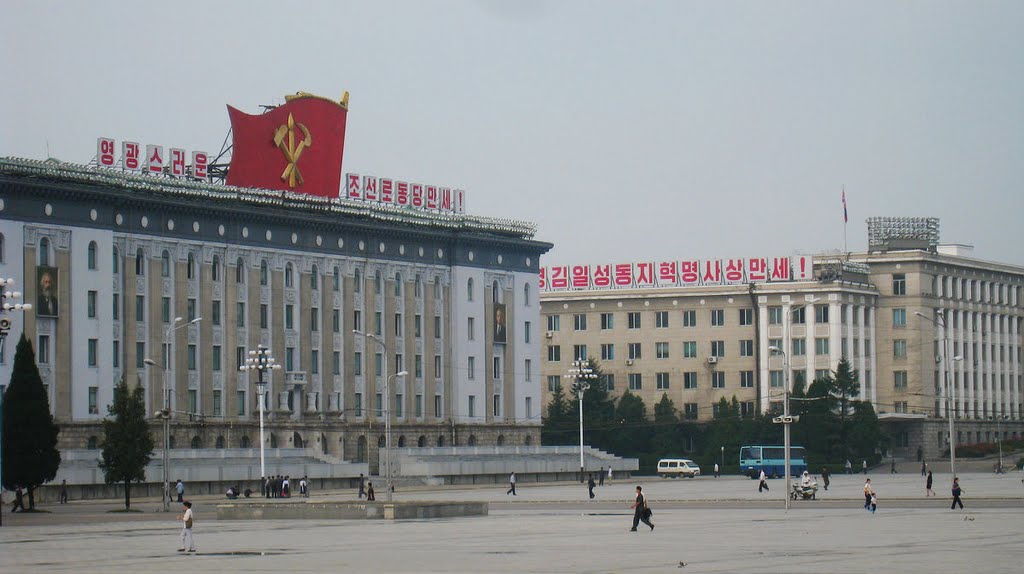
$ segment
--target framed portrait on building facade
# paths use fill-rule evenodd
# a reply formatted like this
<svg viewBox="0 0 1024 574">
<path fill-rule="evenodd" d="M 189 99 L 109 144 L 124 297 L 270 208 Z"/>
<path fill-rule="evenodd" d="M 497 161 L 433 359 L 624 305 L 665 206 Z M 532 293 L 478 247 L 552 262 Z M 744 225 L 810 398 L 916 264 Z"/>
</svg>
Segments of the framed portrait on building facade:
<svg viewBox="0 0 1024 574">
<path fill-rule="evenodd" d="M 36 316 L 45 317 L 57 317 L 59 309 L 58 304 L 59 280 L 58 269 L 54 267 L 42 266 L 38 266 L 37 271 L 36 283 L 38 290 L 36 304 L 34 310 Z"/>
<path fill-rule="evenodd" d="M 506 316 L 506 304 L 495 303 L 493 313 L 493 342 L 498 343 L 505 343 L 507 335 Z"/>
</svg>

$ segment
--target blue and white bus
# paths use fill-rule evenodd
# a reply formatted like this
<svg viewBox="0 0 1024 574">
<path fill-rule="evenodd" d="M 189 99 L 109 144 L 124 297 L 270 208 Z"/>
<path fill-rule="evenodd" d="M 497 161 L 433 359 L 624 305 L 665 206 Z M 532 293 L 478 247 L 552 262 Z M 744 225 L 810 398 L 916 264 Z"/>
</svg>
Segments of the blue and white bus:
<svg viewBox="0 0 1024 574">
<path fill-rule="evenodd" d="M 773 446 L 741 446 L 739 458 L 741 472 L 754 479 L 758 478 L 762 469 L 768 477 L 780 477 L 784 475 L 785 463 L 785 451 L 784 446 Z M 805 459 L 805 449 L 800 446 L 790 446 L 790 476 L 799 476 L 808 468 Z"/>
</svg>

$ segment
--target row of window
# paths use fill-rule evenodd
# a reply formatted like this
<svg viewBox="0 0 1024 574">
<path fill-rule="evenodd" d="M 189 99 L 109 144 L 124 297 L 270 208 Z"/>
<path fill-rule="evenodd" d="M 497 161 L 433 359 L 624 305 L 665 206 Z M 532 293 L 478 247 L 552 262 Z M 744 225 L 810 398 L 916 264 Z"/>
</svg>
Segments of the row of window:
<svg viewBox="0 0 1024 574">
<path fill-rule="evenodd" d="M 1003 305 L 1018 305 L 1021 298 L 1021 286 L 1017 286 L 989 281 L 960 278 L 948 276 L 932 276 L 932 293 L 937 297 L 980 303 L 991 303 Z M 894 274 L 892 278 L 892 289 L 894 295 L 906 295 L 906 274 Z"/>
<path fill-rule="evenodd" d="M 709 314 L 709 324 L 713 327 L 727 327 L 726 309 L 710 309 Z M 682 310 L 681 325 L 685 328 L 694 328 L 699 327 L 697 310 Z M 654 328 L 670 328 L 672 323 L 670 311 L 654 311 Z M 769 306 L 768 311 L 768 319 L 770 325 L 782 325 L 785 306 Z M 750 308 L 737 309 L 737 326 L 752 326 L 754 309 Z M 626 312 L 627 329 L 643 329 L 643 312 Z M 830 316 L 830 304 L 814 305 L 815 323 L 828 323 Z M 615 312 L 599 313 L 599 326 L 601 330 L 615 329 Z M 588 313 L 573 314 L 573 330 L 578 331 L 588 330 Z M 807 307 L 790 308 L 794 324 L 806 324 Z M 561 315 L 547 315 L 547 330 L 552 331 L 560 331 Z M 869 321 L 865 315 L 865 325 Z"/>
<path fill-rule="evenodd" d="M 754 340 L 738 340 L 738 357 L 754 357 Z M 721 340 L 712 340 L 710 344 L 710 357 L 722 358 L 726 357 L 726 342 Z M 699 358 L 697 341 L 683 341 L 682 346 L 682 358 Z M 830 354 L 830 338 L 814 338 L 815 355 L 826 356 Z M 616 360 L 616 347 L 614 343 L 600 344 L 600 359 L 604 361 Z M 655 342 L 655 359 L 671 359 L 670 342 Z M 627 343 L 627 359 L 637 360 L 642 358 L 642 343 Z M 806 339 L 792 339 L 792 356 L 801 356 L 806 355 Z M 587 344 L 573 345 L 573 361 L 589 359 Z M 561 345 L 548 345 L 547 350 L 547 357 L 549 362 L 556 362 L 561 360 Z M 769 339 L 769 346 L 777 346 L 781 348 L 781 340 Z"/>
</svg>

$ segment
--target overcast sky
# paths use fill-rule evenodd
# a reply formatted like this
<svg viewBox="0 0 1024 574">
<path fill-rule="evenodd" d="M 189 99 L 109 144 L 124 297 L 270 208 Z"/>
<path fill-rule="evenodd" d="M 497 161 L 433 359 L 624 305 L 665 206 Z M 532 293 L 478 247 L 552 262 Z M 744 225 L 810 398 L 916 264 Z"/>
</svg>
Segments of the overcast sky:
<svg viewBox="0 0 1024 574">
<path fill-rule="evenodd" d="M 843 249 L 842 189 L 845 184 L 849 209 L 848 248 L 865 249 L 867 216 L 933 216 L 941 218 L 942 242 L 974 244 L 978 258 L 1024 265 L 1024 1 L 823 2 L 578 2 L 510 1 L 220 2 L 4 1 L 0 18 L 0 155 L 87 163 L 94 155 L 97 136 L 217 153 L 229 129 L 226 103 L 255 114 L 259 104 L 283 103 L 283 95 L 301 90 L 338 98 L 347 90 L 351 96 L 343 170 L 466 189 L 469 213 L 535 221 L 539 239 L 556 244 L 543 264 L 781 255 Z"/>
</svg>

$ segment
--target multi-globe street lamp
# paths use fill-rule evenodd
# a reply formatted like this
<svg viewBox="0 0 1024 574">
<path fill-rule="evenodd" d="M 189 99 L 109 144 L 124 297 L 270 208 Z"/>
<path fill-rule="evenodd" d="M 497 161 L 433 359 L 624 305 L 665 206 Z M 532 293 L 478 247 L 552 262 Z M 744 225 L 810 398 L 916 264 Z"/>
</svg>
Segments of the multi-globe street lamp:
<svg viewBox="0 0 1024 574">
<path fill-rule="evenodd" d="M 573 380 L 571 389 L 577 395 L 579 407 L 580 482 L 584 482 L 584 435 L 583 398 L 584 392 L 590 388 L 591 382 L 599 377 L 590 366 L 588 360 L 580 359 L 573 362 L 569 371 L 565 377 Z"/>
<path fill-rule="evenodd" d="M 244 365 L 239 367 L 239 371 L 255 371 L 259 374 L 257 383 L 260 441 L 260 465 L 261 481 L 266 481 L 265 460 L 264 414 L 265 390 L 264 372 L 282 369 L 271 354 L 271 350 L 261 344 L 255 349 L 249 351 Z M 265 488 L 265 484 L 260 484 L 261 491 Z"/>
<path fill-rule="evenodd" d="M 784 466 L 785 490 L 784 494 L 786 511 L 790 510 L 790 460 L 791 438 L 790 426 L 793 420 L 789 413 L 789 401 L 790 395 L 789 372 L 790 368 L 788 355 L 785 351 L 776 346 L 770 346 L 769 351 L 773 353 L 781 354 L 783 358 L 784 378 L 784 393 L 783 414 L 781 418 L 777 417 L 773 421 L 783 424 L 784 430 Z"/>
<path fill-rule="evenodd" d="M 153 360 L 149 358 L 144 359 L 144 363 L 153 366 L 162 366 L 162 409 L 154 414 L 163 420 L 163 451 L 162 460 L 163 498 L 162 511 L 169 512 L 170 491 L 169 476 L 169 444 L 170 420 L 173 412 L 171 408 L 167 374 L 170 361 L 170 339 L 172 334 L 179 329 L 201 322 L 201 316 L 184 323 L 182 317 L 175 317 L 172 323 L 164 331 L 162 354 L 163 362 L 159 365 Z"/>
<path fill-rule="evenodd" d="M 387 502 L 392 501 L 393 493 L 391 455 L 391 425 L 390 398 L 390 381 L 396 377 L 403 377 L 408 375 L 407 370 L 388 375 L 388 348 L 382 338 L 374 334 L 354 329 L 352 333 L 373 341 L 379 345 L 382 351 L 383 359 L 382 369 L 384 374 L 384 394 L 381 414 L 385 421 L 385 447 L 384 458 L 385 498 Z"/>
</svg>

